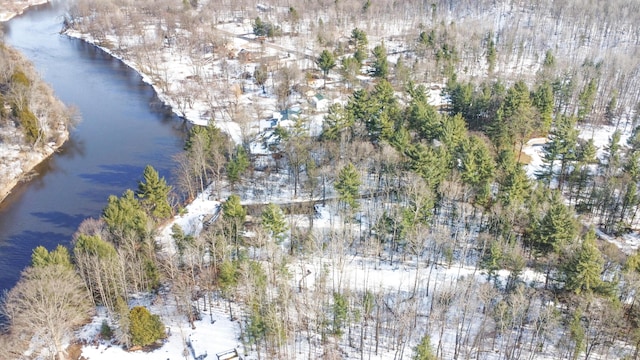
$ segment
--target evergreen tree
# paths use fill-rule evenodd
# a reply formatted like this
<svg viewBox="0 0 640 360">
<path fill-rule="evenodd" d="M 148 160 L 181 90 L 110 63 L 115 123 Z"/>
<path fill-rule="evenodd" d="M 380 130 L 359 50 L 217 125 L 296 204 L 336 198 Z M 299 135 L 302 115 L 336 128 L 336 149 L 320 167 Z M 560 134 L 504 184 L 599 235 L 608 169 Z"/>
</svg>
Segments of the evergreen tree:
<svg viewBox="0 0 640 360">
<path fill-rule="evenodd" d="M 500 152 L 497 161 L 497 168 L 502 170 L 502 174 L 498 175 L 497 179 L 500 186 L 497 196 L 501 203 L 505 206 L 522 204 L 528 197 L 530 193 L 531 184 L 528 176 L 523 168 L 516 160 L 513 151 L 509 150 L 504 150 Z"/>
<path fill-rule="evenodd" d="M 566 265 L 564 269 L 565 277 L 565 289 L 572 291 L 578 294 L 585 292 L 591 293 L 597 291 L 602 288 L 602 284 L 601 275 L 603 271 L 604 260 L 595 243 L 596 237 L 595 231 L 592 227 L 587 233 L 584 238 L 580 248 L 571 258 Z"/>
<path fill-rule="evenodd" d="M 74 246 L 74 254 L 77 258 L 78 253 L 82 253 L 96 256 L 99 258 L 108 258 L 115 257 L 117 254 L 115 247 L 110 243 L 104 240 L 97 235 L 93 236 L 82 234 L 76 239 Z"/>
<path fill-rule="evenodd" d="M 449 160 L 451 156 L 444 147 L 431 148 L 422 144 L 417 144 L 406 149 L 407 155 L 411 158 L 410 165 L 411 169 L 422 177 L 432 190 L 436 190 L 440 184 L 446 177 L 449 173 L 451 163 Z"/>
<path fill-rule="evenodd" d="M 567 173 L 568 166 L 572 160 L 576 160 L 577 156 L 577 145 L 579 132 L 576 128 L 576 118 L 562 115 L 557 117 L 556 123 L 549 136 L 550 139 L 544 147 L 545 153 L 543 169 L 541 173 L 537 174 L 538 178 L 543 180 L 548 186 L 555 175 L 554 168 L 554 162 L 560 159 L 560 172 L 557 174 L 558 186 L 562 190 Z"/>
<path fill-rule="evenodd" d="M 366 50 L 367 44 L 368 46 L 368 41 L 367 36 L 365 31 L 357 28 L 354 28 L 351 33 L 351 42 L 355 45 L 355 49 L 363 51 Z"/>
<path fill-rule="evenodd" d="M 267 229 L 271 234 L 271 235 L 276 241 L 278 243 L 282 242 L 283 236 L 287 229 L 287 224 L 283 213 L 279 206 L 270 202 L 264 209 L 262 213 L 262 223 L 263 227 Z"/>
<path fill-rule="evenodd" d="M 537 117 L 534 110 L 527 85 L 522 81 L 518 81 L 508 90 L 504 101 L 498 110 L 494 121 L 489 130 L 490 135 L 499 148 L 506 148 L 519 143 L 519 154 L 528 136 L 534 131 L 537 120 Z"/>
<path fill-rule="evenodd" d="M 492 32 L 490 32 L 487 37 L 487 51 L 486 55 L 488 67 L 488 70 L 489 74 L 492 74 L 495 68 L 497 57 L 497 51 L 495 45 L 495 43 L 493 37 L 494 37 Z"/>
<path fill-rule="evenodd" d="M 230 183 L 234 186 L 241 180 L 242 175 L 246 172 L 249 167 L 250 163 L 249 157 L 244 147 L 239 144 L 236 148 L 235 154 L 231 160 L 227 165 L 227 176 Z"/>
<path fill-rule="evenodd" d="M 324 118 L 323 125 L 322 139 L 335 141 L 348 142 L 355 136 L 354 131 L 354 126 L 355 120 L 350 112 L 346 111 L 342 105 L 336 103 L 330 106 L 327 113 Z"/>
<path fill-rule="evenodd" d="M 385 79 L 387 78 L 389 72 L 389 68 L 387 56 L 387 51 L 383 43 L 374 47 L 373 51 L 374 61 L 373 65 L 372 76 Z"/>
<path fill-rule="evenodd" d="M 419 344 L 415 347 L 414 352 L 413 360 L 436 360 L 437 358 L 433 351 L 431 344 L 430 336 L 426 333 L 422 338 Z"/>
<path fill-rule="evenodd" d="M 581 308 L 577 308 L 574 312 L 570 322 L 569 327 L 570 339 L 574 342 L 574 346 L 571 359 L 575 360 L 578 359 L 583 347 L 585 338 L 585 330 L 582 323 L 582 317 L 583 311 Z"/>
<path fill-rule="evenodd" d="M 179 255 L 182 256 L 185 250 L 191 246 L 195 245 L 195 238 L 191 235 L 186 235 L 182 228 L 179 224 L 175 223 L 171 228 L 172 234 L 172 238 L 173 240 Z"/>
<path fill-rule="evenodd" d="M 538 86 L 532 95 L 533 104 L 539 112 L 541 120 L 541 127 L 540 131 L 543 132 L 549 131 L 553 120 L 554 103 L 555 103 L 552 85 L 549 81 L 545 81 L 538 85 Z"/>
<path fill-rule="evenodd" d="M 495 165 L 489 149 L 484 141 L 475 135 L 469 137 L 463 141 L 460 160 L 462 180 L 476 189 L 485 184 L 490 183 L 494 175 Z"/>
<path fill-rule="evenodd" d="M 323 87 L 326 86 L 326 79 L 329 72 L 332 69 L 336 66 L 336 61 L 334 55 L 329 51 L 325 49 L 316 60 L 316 65 L 320 68 L 323 73 L 324 81 Z"/>
<path fill-rule="evenodd" d="M 239 256 L 239 242 L 240 230 L 245 220 L 247 213 L 245 208 L 241 204 L 239 195 L 232 194 L 222 205 L 223 217 L 226 221 L 227 225 L 227 234 L 234 242 L 236 250 L 236 256 Z"/>
<path fill-rule="evenodd" d="M 551 252 L 557 252 L 565 245 L 572 243 L 577 234 L 577 226 L 572 212 L 569 207 L 563 204 L 561 195 L 555 192 L 551 201 L 551 205 L 542 219 L 535 224 L 530 237 L 530 244 L 535 250 L 539 254 L 545 255 Z"/>
<path fill-rule="evenodd" d="M 426 89 L 422 84 L 414 88 L 410 88 L 411 101 L 405 109 L 405 117 L 410 127 L 418 132 L 419 137 L 428 141 L 431 141 L 439 136 L 442 128 L 442 117 L 435 107 L 429 104 Z"/>
<path fill-rule="evenodd" d="M 121 238 L 129 236 L 133 236 L 139 240 L 144 240 L 147 236 L 147 228 L 149 221 L 145 212 L 136 198 L 132 190 L 128 190 L 119 198 L 113 195 L 109 197 L 107 205 L 103 211 L 102 217 L 108 228 L 117 238 Z"/>
<path fill-rule="evenodd" d="M 620 130 L 615 130 L 610 139 L 609 144 L 605 148 L 605 152 L 606 154 L 604 162 L 605 162 L 605 177 L 610 177 L 615 176 L 620 168 L 621 159 L 620 144 L 621 134 Z"/>
<path fill-rule="evenodd" d="M 166 182 L 165 177 L 160 178 L 159 174 L 151 165 L 147 165 L 144 170 L 143 175 L 144 180 L 138 182 L 138 190 L 136 194 L 141 200 L 142 206 L 146 208 L 153 218 L 157 220 L 161 220 L 169 218 L 172 214 L 172 210 L 168 198 L 171 188 Z"/>
<path fill-rule="evenodd" d="M 555 58 L 551 50 L 547 50 L 545 54 L 543 65 L 546 68 L 553 68 L 555 65 Z"/>
<path fill-rule="evenodd" d="M 334 185 L 335 188 L 339 195 L 340 200 L 353 209 L 358 209 L 359 188 L 361 184 L 360 174 L 355 166 L 351 163 L 349 163 L 339 171 L 338 176 Z"/>
<path fill-rule="evenodd" d="M 166 338 L 165 328 L 158 315 L 151 314 L 147 308 L 142 306 L 136 306 L 130 310 L 129 316 L 131 341 L 134 346 L 145 346 L 150 345 L 161 339 Z"/>
<path fill-rule="evenodd" d="M 357 76 L 360 75 L 361 65 L 361 61 L 354 56 L 346 56 L 342 58 L 341 73 L 347 86 L 352 86 L 357 83 Z"/>
<path fill-rule="evenodd" d="M 347 321 L 348 317 L 348 301 L 346 297 L 342 294 L 334 291 L 333 296 L 332 319 L 331 326 L 332 324 L 331 332 L 335 335 L 340 337 L 343 333 L 343 329 Z"/>
<path fill-rule="evenodd" d="M 453 116 L 445 116 L 442 120 L 439 139 L 451 154 L 456 153 L 460 151 L 464 142 L 468 138 L 466 124 L 463 118 L 460 114 Z M 473 145 L 477 145 L 476 148 L 480 146 L 478 141 Z"/>
<path fill-rule="evenodd" d="M 41 246 L 36 247 L 32 252 L 31 263 L 32 267 L 42 267 L 50 265 L 58 265 L 62 266 L 67 269 L 72 270 L 74 269 L 68 249 L 65 246 L 59 245 L 52 251 L 50 253 L 45 247 Z"/>
<path fill-rule="evenodd" d="M 578 99 L 578 111 L 577 116 L 580 121 L 584 121 L 591 112 L 593 105 L 595 101 L 597 86 L 596 80 L 592 78 L 588 82 L 585 87 L 580 93 Z"/>
</svg>

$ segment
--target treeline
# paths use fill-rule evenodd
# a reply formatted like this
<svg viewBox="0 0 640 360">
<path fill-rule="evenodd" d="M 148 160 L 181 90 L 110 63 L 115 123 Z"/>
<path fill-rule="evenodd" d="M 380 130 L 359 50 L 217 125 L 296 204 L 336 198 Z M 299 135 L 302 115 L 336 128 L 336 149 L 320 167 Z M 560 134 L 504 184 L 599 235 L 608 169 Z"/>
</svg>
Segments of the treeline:
<svg viewBox="0 0 640 360">
<path fill-rule="evenodd" d="M 109 319 L 103 323 L 100 333 L 103 340 L 113 340 L 127 348 L 150 345 L 165 337 L 165 328 L 157 315 L 153 315 L 144 307 L 129 307 L 129 302 L 134 294 L 146 293 L 159 290 L 163 263 L 157 256 L 158 246 L 154 239 L 154 231 L 158 224 L 171 216 L 174 212 L 168 202 L 170 188 L 151 166 L 146 166 L 137 191 L 128 190 L 120 197 L 111 195 L 100 219 L 87 219 L 80 226 L 72 242 L 72 251 L 61 245 L 51 251 L 39 246 L 33 250 L 31 266 L 24 270 L 18 283 L 5 295 L 1 309 L 6 327 L 0 339 L 3 343 L 2 358 L 13 359 L 23 358 L 26 351 L 30 349 L 62 359 L 68 359 L 67 346 L 74 338 L 74 331 L 77 327 L 88 323 L 98 304 L 106 309 Z"/>
<path fill-rule="evenodd" d="M 226 33 L 215 30 L 218 23 L 251 20 L 255 34 L 270 36 L 274 42 L 281 36 L 287 37 L 296 49 L 308 48 L 318 54 L 324 49 L 340 55 L 352 45 L 348 45 L 349 32 L 355 28 L 376 41 L 355 44 L 359 51 L 354 56 L 361 63 L 374 47 L 386 44 L 390 53 L 398 57 L 404 68 L 418 82 L 445 82 L 455 75 L 459 81 L 478 81 L 486 78 L 523 79 L 530 87 L 541 76 L 563 93 L 557 100 L 572 113 L 580 107 L 588 113 L 584 120 L 595 125 L 602 124 L 610 113 L 632 115 L 640 102 L 639 67 L 634 59 L 640 45 L 637 40 L 638 5 L 621 0 L 590 3 L 579 0 L 560 3 L 548 0 L 528 4 L 504 1 L 434 1 L 428 4 L 420 1 L 367 1 L 313 2 L 293 1 L 285 5 L 268 1 L 260 6 L 244 1 L 230 2 L 193 1 L 189 2 L 165 1 L 160 4 L 137 3 L 135 7 L 117 2 L 96 2 L 85 0 L 78 3 L 71 11 L 69 23 L 78 30 L 89 34 L 100 43 L 133 60 L 165 91 L 175 92 L 174 98 L 186 108 L 195 97 L 210 103 L 233 103 L 233 95 L 218 86 L 220 78 L 237 77 L 243 70 L 227 58 L 235 50 Z M 167 84 L 159 53 L 166 47 L 192 58 L 198 81 L 185 81 L 184 90 L 176 89 L 174 84 Z M 357 72 L 354 62 L 345 64 L 343 75 L 346 83 L 352 82 Z M 211 58 L 223 62 L 220 77 L 210 75 L 208 62 Z M 148 21 L 158 25 L 152 30 L 142 25 Z M 285 79 L 273 76 L 274 88 Z M 300 82 L 303 78 L 299 75 L 286 81 Z M 608 109 L 612 98 L 616 99 L 615 107 Z M 538 71 L 550 67 L 552 71 Z M 221 111 L 213 106 L 210 111 Z"/>
<path fill-rule="evenodd" d="M 17 52 L 6 45 L 0 40 L 0 132 L 3 142 L 12 143 L 38 150 L 50 143 L 60 146 L 68 136 L 67 127 L 71 125 L 73 118 L 68 108 L 55 98 L 49 86 L 39 79 L 33 66 Z"/>
</svg>

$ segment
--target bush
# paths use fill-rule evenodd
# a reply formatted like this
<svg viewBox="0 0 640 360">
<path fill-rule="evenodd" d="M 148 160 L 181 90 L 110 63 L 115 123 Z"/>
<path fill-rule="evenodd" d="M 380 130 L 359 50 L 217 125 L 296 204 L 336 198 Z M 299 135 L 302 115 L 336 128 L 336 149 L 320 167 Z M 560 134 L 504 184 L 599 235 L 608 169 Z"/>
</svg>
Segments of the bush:
<svg viewBox="0 0 640 360">
<path fill-rule="evenodd" d="M 14 106 L 13 113 L 14 111 L 14 116 L 18 118 L 19 123 L 27 140 L 30 144 L 34 144 L 40 136 L 41 132 L 38 126 L 38 120 L 35 115 L 31 112 L 29 108 L 25 106 L 21 110 Z"/>
<path fill-rule="evenodd" d="M 165 338 L 165 328 L 158 315 L 151 314 L 144 306 L 137 306 L 132 308 L 129 314 L 130 322 L 130 327 L 131 341 L 134 346 L 146 346 L 152 344 L 158 340 Z"/>
<path fill-rule="evenodd" d="M 18 85 L 16 84 L 22 85 L 26 87 L 30 86 L 31 82 L 23 71 L 18 70 L 13 73 L 11 77 L 11 81 L 12 83 Z"/>
<path fill-rule="evenodd" d="M 113 331 L 109 325 L 106 320 L 103 320 L 102 325 L 101 323 L 100 335 L 102 339 L 107 340 L 111 340 L 113 336 Z"/>
</svg>

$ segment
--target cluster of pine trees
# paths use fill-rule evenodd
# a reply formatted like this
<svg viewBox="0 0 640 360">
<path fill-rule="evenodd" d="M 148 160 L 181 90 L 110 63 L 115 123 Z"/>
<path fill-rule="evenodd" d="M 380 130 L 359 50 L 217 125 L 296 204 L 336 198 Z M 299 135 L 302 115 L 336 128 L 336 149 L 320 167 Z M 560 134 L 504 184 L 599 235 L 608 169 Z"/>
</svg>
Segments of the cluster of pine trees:
<svg viewBox="0 0 640 360">
<path fill-rule="evenodd" d="M 602 158 L 592 141 L 580 139 L 576 126 L 616 125 L 628 133 L 635 121 L 622 121 L 624 114 L 637 118 L 636 67 L 613 72 L 616 61 L 595 61 L 593 53 L 528 45 L 521 29 L 465 33 L 448 14 L 517 13 L 522 23 L 554 23 L 556 29 L 566 22 L 567 9 L 555 2 L 522 8 L 511 2 L 498 8 L 493 1 L 461 2 L 439 1 L 425 7 L 423 2 L 333 2 L 307 8 L 297 3 L 285 10 L 262 14 L 240 1 L 215 5 L 142 6 L 140 12 L 109 3 L 80 2 L 75 10 L 77 20 L 92 12 L 94 21 L 82 24 L 98 40 L 115 31 L 143 32 L 144 15 L 166 20 L 163 37 L 180 51 L 199 54 L 205 43 L 224 54 L 224 42 L 217 36 L 195 30 L 205 21 L 202 10 L 222 19 L 235 10 L 254 20 L 255 35 L 274 36 L 306 32 L 319 48 L 314 63 L 324 75 L 324 87 L 337 69 L 349 99 L 329 108 L 320 137 L 310 135 L 304 114 L 289 128 L 278 127 L 267 145 L 275 157 L 260 166 L 247 144 L 233 145 L 213 126 L 191 128 L 185 149 L 177 158 L 176 187 L 190 200 L 212 183 L 218 199 L 225 198 L 219 218 L 195 236 L 177 226 L 172 229 L 176 255 L 158 255 L 152 229 L 171 215 L 167 186 L 150 167 L 138 190 L 111 197 L 101 219 L 85 221 L 74 241 L 72 262 L 57 253 L 34 252 L 34 270 L 43 263 L 72 263 L 95 303 L 107 307 L 117 325 L 113 334 L 122 345 L 142 344 L 148 336 L 133 335 L 140 309 L 134 317 L 126 302 L 132 292 L 156 290 L 162 283 L 170 284 L 180 310 L 192 324 L 202 308 L 211 307 L 219 295 L 226 300 L 231 317 L 240 319 L 246 346 L 269 358 L 340 358 L 344 351 L 357 358 L 393 351 L 398 358 L 481 358 L 489 352 L 511 359 L 552 353 L 559 358 L 636 357 L 640 348 L 639 313 L 635 304 L 640 282 L 640 254 L 625 254 L 614 245 L 597 239 L 598 231 L 619 235 L 635 225 L 638 206 L 638 130 L 621 144 L 621 131 L 613 134 Z M 294 197 L 325 203 L 336 220 L 329 229 L 313 227 L 314 214 L 302 221 L 293 209 L 271 204 L 258 208 L 241 206 L 242 196 L 260 191 L 268 198 L 277 191 L 276 183 L 293 189 Z M 411 288 L 359 288 L 343 277 L 350 257 L 361 257 L 364 270 L 373 272 L 383 265 L 411 267 L 414 276 Z M 383 40 L 370 48 L 367 33 L 382 33 L 398 23 L 411 24 L 413 33 L 405 34 L 406 49 L 393 66 Z M 534 180 L 522 168 L 528 157 L 521 151 L 531 137 L 547 137 L 545 165 Z M 599 41 L 612 49 L 621 37 L 606 38 L 581 18 L 583 26 L 568 30 L 569 37 L 586 45 Z M 448 107 L 431 106 L 424 83 L 445 78 Z M 160 68 L 149 54 L 157 44 L 144 36 L 138 57 L 160 79 Z M 475 271 L 443 287 L 442 269 L 454 265 Z M 588 19 L 620 13 L 615 1 L 605 14 L 568 6 Z M 266 95 L 269 75 L 265 68 L 257 65 L 253 79 Z M 376 25 L 370 20 L 386 12 L 390 24 Z M 294 84 L 286 83 L 284 95 L 294 91 Z M 203 80 L 201 94 L 207 94 L 209 84 Z M 34 279 L 27 271 L 21 285 Z M 136 25 L 116 27 L 126 19 Z M 372 77 L 367 84 L 360 81 L 362 74 Z M 476 281 L 480 273 L 486 274 L 486 282 Z M 347 47 L 336 39 L 347 36 Z M 532 44 L 544 42 L 540 34 Z"/>
</svg>

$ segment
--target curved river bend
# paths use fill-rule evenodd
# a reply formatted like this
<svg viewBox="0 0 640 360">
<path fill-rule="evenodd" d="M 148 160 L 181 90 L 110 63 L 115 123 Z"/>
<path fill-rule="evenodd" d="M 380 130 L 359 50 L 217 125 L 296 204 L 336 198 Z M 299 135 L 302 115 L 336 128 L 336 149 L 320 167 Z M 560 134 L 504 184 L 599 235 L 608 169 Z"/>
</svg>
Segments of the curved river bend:
<svg viewBox="0 0 640 360">
<path fill-rule="evenodd" d="M 60 2 L 35 8 L 4 24 L 5 42 L 18 49 L 32 61 L 44 80 L 51 84 L 60 99 L 79 110 L 82 121 L 72 133 L 70 141 L 56 154 L 37 168 L 38 175 L 30 181 L 16 187 L 0 206 L 0 289 L 6 289 L 15 285 L 22 270 L 29 264 L 32 249 L 40 244 L 51 250 L 59 243 L 68 245 L 72 235 L 84 218 L 99 216 L 110 194 L 120 195 L 128 188 L 135 189 L 146 164 L 150 164 L 168 179 L 173 163 L 171 157 L 182 149 L 184 141 L 183 122 L 159 101 L 151 87 L 143 83 L 138 74 L 116 59 L 86 43 L 59 35 L 64 7 Z"/>
</svg>

